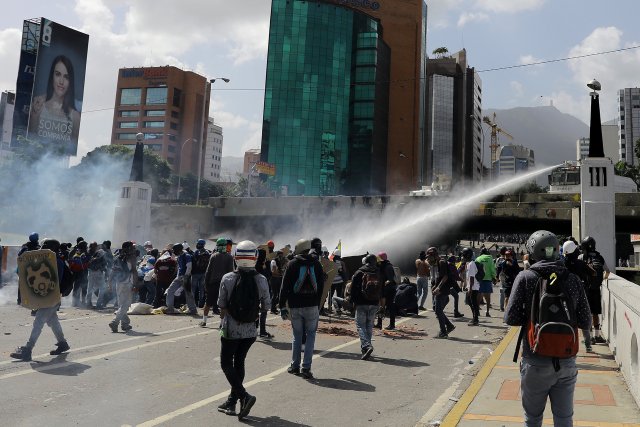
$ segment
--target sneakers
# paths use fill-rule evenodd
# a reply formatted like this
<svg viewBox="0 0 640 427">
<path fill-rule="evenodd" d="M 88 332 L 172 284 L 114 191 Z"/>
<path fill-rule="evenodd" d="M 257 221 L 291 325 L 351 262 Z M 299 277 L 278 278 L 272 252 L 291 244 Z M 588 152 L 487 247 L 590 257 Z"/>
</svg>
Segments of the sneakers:
<svg viewBox="0 0 640 427">
<path fill-rule="evenodd" d="M 59 355 L 69 350 L 71 348 L 70 347 L 66 341 L 64 341 L 56 344 L 57 348 L 51 351 L 50 350 L 50 355 Z"/>
<path fill-rule="evenodd" d="M 176 309 L 167 307 L 163 309 L 163 313 L 167 315 L 171 315 L 176 314 Z"/>
<path fill-rule="evenodd" d="M 276 309 L 272 310 L 270 312 L 275 315 L 278 315 L 279 313 L 280 312 Z"/>
<path fill-rule="evenodd" d="M 587 345 L 585 346 L 586 348 L 586 352 L 589 353 L 594 353 L 593 349 L 591 345 Z"/>
<path fill-rule="evenodd" d="M 300 369 L 299 367 L 289 366 L 289 368 L 287 370 L 288 373 L 290 374 L 297 375 L 295 376 L 300 375 Z"/>
<path fill-rule="evenodd" d="M 117 333 L 118 331 L 118 323 L 114 322 L 110 322 L 109 324 L 110 330 L 111 328 L 112 333 Z"/>
<path fill-rule="evenodd" d="M 447 326 L 447 334 L 451 333 L 452 331 L 456 329 L 456 326 L 452 324 Z"/>
<path fill-rule="evenodd" d="M 437 339 L 448 339 L 448 334 L 444 333 L 445 332 L 441 332 L 436 336 L 434 337 Z"/>
<path fill-rule="evenodd" d="M 305 379 L 312 379 L 314 378 L 312 373 L 311 373 L 310 369 L 302 368 L 300 372 L 300 376 Z"/>
<path fill-rule="evenodd" d="M 468 323 L 469 326 L 477 326 L 479 325 L 479 321 L 476 319 L 477 320 L 472 320 L 469 322 Z"/>
<path fill-rule="evenodd" d="M 454 313 L 454 317 L 456 318 L 460 318 L 465 316 L 461 313 L 459 312 L 455 312 L 457 313 Z"/>
<path fill-rule="evenodd" d="M 395 325 L 390 324 L 390 325 L 384 328 L 386 330 L 395 330 Z"/>
<path fill-rule="evenodd" d="M 361 357 L 361 360 L 367 360 L 371 355 L 373 351 L 373 347 L 371 346 L 369 346 L 365 348 Z"/>
<path fill-rule="evenodd" d="M 200 321 L 198 325 L 201 327 L 206 327 L 207 323 L 204 321 Z"/>
<path fill-rule="evenodd" d="M 236 415 L 235 409 L 236 405 L 236 400 L 229 397 L 226 401 L 217 407 L 218 411 L 227 415 Z"/>
<path fill-rule="evenodd" d="M 247 394 L 241 399 L 240 400 L 240 410 L 238 414 L 238 419 L 241 420 L 245 418 L 249 413 L 252 407 L 255 403 L 256 401 L 256 397 L 249 394 Z"/>
<path fill-rule="evenodd" d="M 273 338 L 273 335 L 266 331 L 262 332 L 260 332 L 259 335 L 260 338 L 269 339 Z"/>
<path fill-rule="evenodd" d="M 420 306 L 418 307 L 420 311 L 426 311 L 426 308 L 424 306 Z"/>
<path fill-rule="evenodd" d="M 597 336 L 593 338 L 592 342 L 594 342 L 596 344 L 606 344 L 606 340 L 601 336 Z"/>
<path fill-rule="evenodd" d="M 131 325 L 127 324 L 129 325 L 122 325 L 121 328 L 124 332 L 126 332 L 133 329 Z"/>
<path fill-rule="evenodd" d="M 10 354 L 10 358 L 11 357 L 15 359 L 26 361 L 31 361 L 32 351 L 30 348 L 23 346 L 17 348 L 14 352 Z"/>
</svg>

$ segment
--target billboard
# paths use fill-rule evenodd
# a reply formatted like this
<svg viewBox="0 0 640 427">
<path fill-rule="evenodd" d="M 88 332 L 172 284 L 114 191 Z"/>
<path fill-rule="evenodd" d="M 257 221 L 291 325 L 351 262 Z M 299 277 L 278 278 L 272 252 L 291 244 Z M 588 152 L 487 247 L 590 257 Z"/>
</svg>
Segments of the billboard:
<svg viewBox="0 0 640 427">
<path fill-rule="evenodd" d="M 275 165 L 267 162 L 262 161 L 258 161 L 257 163 L 256 161 L 256 170 L 259 174 L 263 174 L 271 176 L 275 176 L 276 170 L 276 169 Z"/>
<path fill-rule="evenodd" d="M 27 138 L 32 141 L 36 141 L 43 145 L 45 150 L 62 155 L 76 155 L 83 99 L 87 55 L 89 36 L 85 34 L 56 23 L 42 17 L 40 24 L 40 33 L 29 117 Z"/>
</svg>

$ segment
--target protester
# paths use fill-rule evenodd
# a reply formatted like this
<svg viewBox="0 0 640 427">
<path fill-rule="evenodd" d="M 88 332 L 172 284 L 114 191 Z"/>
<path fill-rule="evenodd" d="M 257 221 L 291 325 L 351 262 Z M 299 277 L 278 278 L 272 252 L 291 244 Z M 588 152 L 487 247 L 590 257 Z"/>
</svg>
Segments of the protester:
<svg viewBox="0 0 640 427">
<path fill-rule="evenodd" d="M 168 314 L 173 314 L 177 311 L 174 306 L 175 295 L 178 289 L 182 289 L 185 294 L 185 297 L 187 305 L 188 314 L 193 315 L 197 315 L 197 310 L 193 294 L 191 290 L 191 282 L 190 282 L 193 263 L 192 262 L 192 257 L 188 252 L 184 251 L 184 244 L 178 243 L 172 246 L 172 252 L 178 258 L 176 259 L 178 266 L 177 276 L 172 282 L 167 290 L 166 301 L 167 306 L 163 313 Z"/>
<path fill-rule="evenodd" d="M 462 255 L 463 263 L 465 263 L 464 275 L 465 283 L 465 288 L 467 295 L 467 300 L 472 312 L 472 319 L 468 324 L 471 326 L 479 326 L 479 316 L 480 312 L 479 305 L 479 297 L 480 282 L 477 278 L 478 269 L 474 257 L 473 250 L 469 248 L 463 248 Z"/>
<path fill-rule="evenodd" d="M 154 268 L 156 283 L 156 291 L 154 301 L 154 308 L 159 308 L 167 305 L 164 300 L 165 292 L 176 277 L 178 268 L 176 260 L 172 255 L 170 244 L 169 248 L 164 250 L 160 257 L 155 261 Z"/>
<path fill-rule="evenodd" d="M 428 296 L 429 282 L 429 276 L 430 270 L 429 265 L 426 260 L 426 251 L 420 251 L 418 258 L 415 262 L 417 278 L 417 290 L 419 301 L 418 300 L 419 310 L 425 311 L 424 303 L 426 302 Z"/>
<path fill-rule="evenodd" d="M 224 275 L 234 270 L 234 259 L 232 255 L 227 252 L 227 239 L 219 238 L 216 242 L 216 250 L 210 258 L 205 274 L 205 278 L 204 282 L 205 288 L 205 303 L 203 311 L 203 318 L 199 325 L 205 328 L 210 308 L 216 314 L 220 314 L 217 302 L 221 280 Z"/>
<path fill-rule="evenodd" d="M 379 267 L 380 281 L 383 287 L 380 302 L 380 309 L 375 327 L 382 330 L 382 325 L 384 313 L 388 314 L 389 318 L 389 324 L 385 329 L 391 330 L 395 329 L 395 324 L 397 309 L 395 302 L 395 297 L 397 288 L 397 284 L 395 280 L 395 271 L 393 266 L 389 260 L 386 252 L 381 252 L 377 255 L 379 262 Z"/>
<path fill-rule="evenodd" d="M 196 249 L 193 255 L 193 267 L 191 279 L 191 288 L 196 303 L 198 307 L 203 307 L 205 304 L 205 275 L 209 262 L 212 253 L 205 248 L 206 243 L 204 239 L 199 239 L 196 243 Z"/>
<path fill-rule="evenodd" d="M 605 340 L 601 335 L 599 315 L 602 314 L 601 297 L 601 288 L 603 281 L 608 279 L 610 271 L 603 257 L 596 249 L 596 241 L 592 237 L 588 236 L 582 240 L 581 245 L 582 253 L 579 258 L 588 264 L 587 265 L 595 271 L 595 275 L 590 277 L 589 285 L 587 292 L 587 297 L 593 318 L 594 335 L 591 339 L 592 344 L 606 344 Z"/>
<path fill-rule="evenodd" d="M 348 278 L 347 268 L 341 256 L 341 249 L 335 249 L 332 254 L 333 258 L 334 268 L 338 270 L 334 277 L 329 294 L 329 312 L 332 312 L 332 303 L 334 294 L 342 299 L 344 295 L 344 285 Z"/>
<path fill-rule="evenodd" d="M 88 282 L 86 300 L 86 308 L 94 308 L 92 302 L 92 298 L 94 291 L 98 292 L 98 295 L 95 308 L 100 309 L 104 308 L 105 304 L 106 281 L 105 278 L 107 264 L 104 251 L 98 247 L 98 243 L 94 241 L 89 245 L 89 250 L 87 255 L 88 259 Z"/>
<path fill-rule="evenodd" d="M 493 284 L 496 280 L 496 270 L 494 261 L 489 253 L 489 249 L 482 247 L 480 254 L 475 261 L 482 264 L 485 274 L 483 279 L 480 283 L 480 289 L 481 299 L 484 299 L 486 306 L 486 317 L 490 317 L 491 299 L 491 295 L 493 292 Z"/>
<path fill-rule="evenodd" d="M 138 286 L 138 276 L 136 268 L 136 256 L 134 243 L 130 241 L 123 242 L 120 250 L 115 258 L 111 276 L 111 280 L 116 289 L 119 306 L 114 319 L 108 324 L 113 333 L 117 333 L 119 324 L 123 332 L 131 331 L 130 319 L 127 313 L 132 303 L 133 289 Z"/>
<path fill-rule="evenodd" d="M 271 276 L 270 281 L 271 301 L 271 314 L 279 314 L 277 307 L 277 302 L 279 298 L 280 289 L 285 268 L 286 262 L 284 255 L 282 250 L 277 250 L 274 259 L 270 263 Z"/>
<path fill-rule="evenodd" d="M 440 328 L 440 332 L 435 338 L 446 339 L 451 332 L 456 328 L 449 320 L 444 313 L 444 309 L 449 301 L 449 293 L 452 286 L 452 278 L 449 272 L 449 268 L 447 262 L 439 257 L 437 248 L 431 247 L 426 251 L 427 261 L 430 265 L 432 282 L 431 283 L 431 289 L 434 300 L 436 317 L 437 316 Z"/>
<path fill-rule="evenodd" d="M 372 340 L 374 320 L 378 311 L 379 305 L 379 301 L 382 295 L 382 288 L 381 277 L 377 264 L 377 257 L 372 254 L 365 257 L 365 262 L 352 277 L 351 296 L 356 312 L 356 323 L 361 345 L 362 360 L 368 359 L 371 355 L 374 349 L 372 345 Z"/>
<path fill-rule="evenodd" d="M 71 251 L 69 255 L 69 266 L 74 275 L 75 280 L 73 289 L 72 300 L 72 307 L 86 306 L 86 298 L 88 282 L 88 244 L 82 237 L 78 237 L 76 246 Z"/>
</svg>

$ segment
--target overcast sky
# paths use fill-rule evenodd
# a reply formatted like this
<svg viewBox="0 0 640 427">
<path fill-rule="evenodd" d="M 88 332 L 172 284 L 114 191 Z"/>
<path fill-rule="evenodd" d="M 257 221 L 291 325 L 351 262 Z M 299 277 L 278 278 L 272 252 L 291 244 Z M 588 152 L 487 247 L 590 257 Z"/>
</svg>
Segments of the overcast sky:
<svg viewBox="0 0 640 427">
<path fill-rule="evenodd" d="M 212 116 L 223 126 L 225 134 L 223 156 L 241 156 L 246 149 L 259 147 L 260 143 L 270 4 L 269 0 L 15 0 L 4 2 L 0 21 L 0 90 L 15 90 L 20 44 L 22 20 L 41 16 L 88 33 L 90 37 L 79 151 L 81 155 L 110 141 L 118 67 L 173 65 L 198 72 L 210 78 L 225 77 L 232 79 L 229 85 L 219 81 L 214 84 Z M 640 2 L 636 0 L 599 1 L 589 0 L 432 0 L 427 2 L 429 8 L 427 53 L 444 45 L 451 53 L 466 47 L 470 65 L 482 70 L 619 49 L 640 44 Z M 548 105 L 552 99 L 554 106 L 589 123 L 589 100 L 586 82 L 595 77 L 603 84 L 601 103 L 603 120 L 615 118 L 617 89 L 637 86 L 640 79 L 640 48 L 624 52 L 550 64 L 481 73 L 483 84 L 483 109 Z M 383 7 L 393 7 L 394 0 L 379 0 Z"/>
</svg>

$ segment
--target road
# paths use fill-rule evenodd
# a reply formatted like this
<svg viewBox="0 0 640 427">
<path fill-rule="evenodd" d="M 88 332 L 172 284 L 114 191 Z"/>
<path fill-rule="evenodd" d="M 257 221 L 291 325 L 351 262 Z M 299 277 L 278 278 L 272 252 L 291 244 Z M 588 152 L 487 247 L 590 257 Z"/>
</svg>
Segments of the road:
<svg viewBox="0 0 640 427">
<path fill-rule="evenodd" d="M 172 426 L 237 425 L 237 418 L 218 413 L 216 408 L 228 395 L 228 384 L 219 366 L 220 342 L 215 319 L 205 328 L 198 327 L 199 317 L 159 315 L 132 316 L 133 332 L 113 334 L 107 325 L 113 316 L 110 310 L 99 312 L 62 306 L 60 316 L 65 334 L 72 349 L 65 355 L 49 356 L 56 340 L 46 325 L 34 352 L 33 362 L 13 361 L 8 355 L 14 348 L 25 343 L 31 330 L 32 317 L 26 309 L 12 305 L 0 306 L 0 386 L 4 392 L 0 404 L 3 425 L 22 426 L 92 426 L 159 425 Z M 370 360 L 362 362 L 354 322 L 347 318 L 322 318 L 312 370 L 316 378 L 310 381 L 288 374 L 291 330 L 289 324 L 273 314 L 268 319 L 268 328 L 276 337 L 268 341 L 258 339 L 249 352 L 245 381 L 248 391 L 258 398 L 245 424 L 265 426 L 339 426 L 405 426 L 426 425 L 441 418 L 467 386 L 475 373 L 506 331 L 497 310 L 492 318 L 483 318 L 480 327 L 467 327 L 467 319 L 460 319 L 449 340 L 436 340 L 437 321 L 433 312 L 429 311 L 420 316 L 399 319 L 397 332 L 375 332 L 374 353 Z"/>
</svg>

